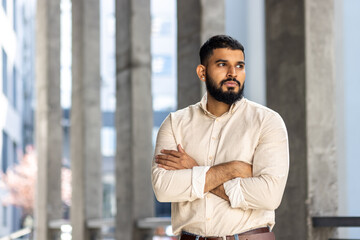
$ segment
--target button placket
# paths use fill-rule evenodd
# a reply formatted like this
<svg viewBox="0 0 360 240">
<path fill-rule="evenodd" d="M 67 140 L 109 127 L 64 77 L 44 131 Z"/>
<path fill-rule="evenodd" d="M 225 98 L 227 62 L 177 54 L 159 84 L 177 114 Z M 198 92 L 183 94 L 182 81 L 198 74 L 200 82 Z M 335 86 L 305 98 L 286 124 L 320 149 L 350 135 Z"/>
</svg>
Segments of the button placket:
<svg viewBox="0 0 360 240">
<path fill-rule="evenodd" d="M 221 125 L 221 123 L 218 117 L 214 121 L 213 125 L 213 129 L 211 133 L 210 140 L 208 156 L 207 161 L 210 166 L 212 166 L 214 162 L 216 156 L 216 152 L 218 141 L 217 142 L 218 138 L 219 132 L 221 128 L 220 123 Z"/>
<path fill-rule="evenodd" d="M 211 133 L 209 143 L 209 149 L 207 159 L 207 165 L 212 166 L 214 162 L 216 155 L 217 146 L 218 142 L 218 138 L 219 132 L 221 128 L 221 121 L 217 118 L 215 118 L 213 123 L 213 127 Z M 207 197 L 205 199 L 206 206 L 205 211 L 205 221 L 206 231 L 212 229 L 212 225 L 213 209 L 212 203 L 213 199 L 211 197 L 211 193 L 208 193 Z"/>
<path fill-rule="evenodd" d="M 211 229 L 212 229 L 212 214 L 213 216 L 212 211 L 213 211 L 212 200 L 209 196 L 210 196 L 210 193 L 208 193 L 208 197 L 206 197 L 206 203 L 205 216 L 205 220 L 206 232 Z"/>
</svg>

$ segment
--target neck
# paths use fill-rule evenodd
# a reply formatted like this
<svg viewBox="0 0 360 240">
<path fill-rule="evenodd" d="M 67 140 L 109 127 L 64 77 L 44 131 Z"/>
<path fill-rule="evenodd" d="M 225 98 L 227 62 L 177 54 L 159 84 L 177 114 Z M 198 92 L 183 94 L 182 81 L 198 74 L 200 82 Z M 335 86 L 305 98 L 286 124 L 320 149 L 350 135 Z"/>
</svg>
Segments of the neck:
<svg viewBox="0 0 360 240">
<path fill-rule="evenodd" d="M 215 99 L 208 93 L 207 94 L 207 110 L 214 115 L 218 117 L 222 115 L 230 109 L 230 105 L 222 102 L 220 102 Z"/>
</svg>

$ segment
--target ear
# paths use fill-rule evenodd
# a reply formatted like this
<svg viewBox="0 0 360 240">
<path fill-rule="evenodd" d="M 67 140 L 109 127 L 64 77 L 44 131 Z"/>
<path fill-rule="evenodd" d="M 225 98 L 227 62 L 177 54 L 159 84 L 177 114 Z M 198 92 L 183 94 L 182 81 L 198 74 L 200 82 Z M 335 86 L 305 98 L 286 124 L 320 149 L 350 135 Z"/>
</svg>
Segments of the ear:
<svg viewBox="0 0 360 240">
<path fill-rule="evenodd" d="M 206 81 L 205 76 L 206 78 L 205 74 L 206 76 L 205 71 L 206 73 L 206 67 L 204 65 L 200 64 L 199 64 L 196 69 L 197 74 L 200 80 L 204 82 Z"/>
</svg>

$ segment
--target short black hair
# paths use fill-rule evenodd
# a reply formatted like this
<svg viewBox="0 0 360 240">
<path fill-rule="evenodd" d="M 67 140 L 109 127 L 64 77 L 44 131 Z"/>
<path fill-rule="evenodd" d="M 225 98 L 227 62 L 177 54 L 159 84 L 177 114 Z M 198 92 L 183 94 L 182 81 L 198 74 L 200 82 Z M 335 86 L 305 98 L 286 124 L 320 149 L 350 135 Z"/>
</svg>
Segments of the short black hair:
<svg viewBox="0 0 360 240">
<path fill-rule="evenodd" d="M 241 50 L 243 53 L 245 59 L 245 54 L 243 45 L 240 42 L 233 38 L 229 36 L 225 35 L 215 35 L 207 40 L 201 47 L 199 52 L 201 64 L 205 65 L 207 61 L 211 56 L 213 54 L 213 50 L 215 49 L 222 48 L 227 48 L 233 50 Z"/>
</svg>

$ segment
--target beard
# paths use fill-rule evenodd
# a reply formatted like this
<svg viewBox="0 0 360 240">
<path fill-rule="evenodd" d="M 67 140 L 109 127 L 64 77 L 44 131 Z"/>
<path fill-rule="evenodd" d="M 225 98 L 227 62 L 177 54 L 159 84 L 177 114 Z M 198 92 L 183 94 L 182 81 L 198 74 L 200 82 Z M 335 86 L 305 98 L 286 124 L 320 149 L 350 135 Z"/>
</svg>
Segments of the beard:
<svg viewBox="0 0 360 240">
<path fill-rule="evenodd" d="M 206 72 L 206 82 L 205 80 L 207 90 L 210 95 L 215 99 L 220 102 L 226 103 L 226 104 L 230 105 L 243 98 L 244 84 L 241 87 L 241 84 L 237 79 L 233 78 L 229 78 L 221 81 L 219 87 L 217 87 L 215 82 Z M 238 92 L 234 92 L 234 88 L 228 88 L 227 92 L 222 90 L 222 87 L 227 81 L 232 81 L 236 82 L 239 86 L 239 88 Z"/>
</svg>

